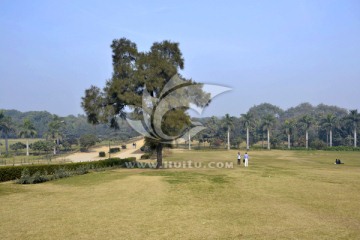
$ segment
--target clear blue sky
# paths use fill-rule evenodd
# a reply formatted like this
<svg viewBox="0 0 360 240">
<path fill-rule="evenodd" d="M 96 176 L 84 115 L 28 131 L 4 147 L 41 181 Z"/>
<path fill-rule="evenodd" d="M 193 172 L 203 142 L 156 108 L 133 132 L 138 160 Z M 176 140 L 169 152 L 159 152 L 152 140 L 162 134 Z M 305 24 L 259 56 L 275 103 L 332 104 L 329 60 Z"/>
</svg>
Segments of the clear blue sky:
<svg viewBox="0 0 360 240">
<path fill-rule="evenodd" d="M 92 85 L 103 86 L 112 73 L 110 44 L 113 39 L 125 37 L 137 43 L 139 50 L 147 51 L 154 41 L 170 40 L 179 42 L 185 61 L 185 68 L 182 74 L 199 82 L 217 84 L 231 87 L 233 91 L 217 96 L 204 112 L 204 116 L 229 114 L 238 116 L 253 106 L 267 101 L 284 109 L 306 102 L 316 105 L 320 103 L 335 105 L 349 109 L 360 109 L 360 0 L 286 1 L 140 1 L 76 1 L 72 0 L 52 1 L 0 0 L 0 108 L 22 110 L 45 110 L 61 115 L 84 113 L 79 105 L 85 89 Z"/>
</svg>

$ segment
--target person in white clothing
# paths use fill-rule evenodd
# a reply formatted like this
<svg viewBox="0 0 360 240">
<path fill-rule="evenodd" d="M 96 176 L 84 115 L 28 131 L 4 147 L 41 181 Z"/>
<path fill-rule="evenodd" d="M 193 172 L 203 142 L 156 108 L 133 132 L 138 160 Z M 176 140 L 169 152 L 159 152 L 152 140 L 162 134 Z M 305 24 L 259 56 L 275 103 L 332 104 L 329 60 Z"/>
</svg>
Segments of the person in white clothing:
<svg viewBox="0 0 360 240">
<path fill-rule="evenodd" d="M 245 167 L 248 167 L 248 163 L 249 157 L 247 153 L 247 151 L 244 156 L 245 163 Z"/>
<path fill-rule="evenodd" d="M 241 165 L 241 154 L 242 153 L 238 152 L 237 157 L 237 161 L 238 165 Z"/>
</svg>

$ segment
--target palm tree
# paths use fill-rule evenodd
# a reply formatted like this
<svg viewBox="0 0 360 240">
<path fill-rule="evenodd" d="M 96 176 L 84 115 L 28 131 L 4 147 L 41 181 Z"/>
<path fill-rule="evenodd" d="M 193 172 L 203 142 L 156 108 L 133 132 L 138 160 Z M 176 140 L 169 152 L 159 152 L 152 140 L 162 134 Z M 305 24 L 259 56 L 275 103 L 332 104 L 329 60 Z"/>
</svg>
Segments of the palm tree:
<svg viewBox="0 0 360 240">
<path fill-rule="evenodd" d="M 271 150 L 270 149 L 270 130 L 274 124 L 275 123 L 275 119 L 273 115 L 271 114 L 269 114 L 265 116 L 262 120 L 263 124 L 261 125 L 263 125 L 263 129 L 266 130 L 267 130 L 267 149 Z"/>
<path fill-rule="evenodd" d="M 230 150 L 230 129 L 233 128 L 233 121 L 234 121 L 233 117 L 232 117 L 228 114 L 226 114 L 222 121 L 223 121 L 223 125 L 227 130 L 227 149 Z"/>
<path fill-rule="evenodd" d="M 29 119 L 24 119 L 24 120 L 23 124 L 22 129 L 19 134 L 21 136 L 19 137 L 24 137 L 26 140 L 26 156 L 29 156 L 29 143 L 28 139 L 29 137 L 33 138 L 37 133 L 33 124 Z"/>
<path fill-rule="evenodd" d="M 352 125 L 352 127 L 354 135 L 354 147 L 357 147 L 357 126 L 360 121 L 360 115 L 357 110 L 350 110 L 349 114 L 346 117 L 346 118 Z"/>
<path fill-rule="evenodd" d="M 45 134 L 46 138 L 50 139 L 55 141 L 54 149 L 53 150 L 53 154 L 55 155 L 57 154 L 56 150 L 59 144 L 59 142 L 62 137 L 62 125 L 64 122 L 59 117 L 55 115 L 54 119 L 48 125 L 48 130 Z"/>
<path fill-rule="evenodd" d="M 303 124 L 304 128 L 305 126 L 306 134 L 306 149 L 308 149 L 308 144 L 309 140 L 308 135 L 308 131 L 314 122 L 314 119 L 309 115 L 305 115 L 303 116 L 299 119 L 299 123 Z"/>
<path fill-rule="evenodd" d="M 5 138 L 5 146 L 7 156 L 8 154 L 8 147 L 9 149 L 8 140 L 8 135 L 13 132 L 15 132 L 15 130 L 12 123 L 11 117 L 6 116 L 2 113 L 4 112 L 0 112 L 0 134 L 1 132 L 4 134 Z"/>
<path fill-rule="evenodd" d="M 326 129 L 327 133 L 329 133 L 329 137 L 330 143 L 329 141 L 329 146 L 332 147 L 332 129 L 336 126 L 337 122 L 337 119 L 335 115 L 331 113 L 329 114 L 328 114 L 322 119 L 320 124 Z"/>
<path fill-rule="evenodd" d="M 287 134 L 288 142 L 288 149 L 292 148 L 291 147 L 291 136 L 293 133 L 295 126 L 295 120 L 293 119 L 288 119 L 290 120 L 285 120 L 283 127 L 284 129 L 284 133 Z"/>
<path fill-rule="evenodd" d="M 246 149 L 249 150 L 249 128 L 253 127 L 255 124 L 255 119 L 252 113 L 249 112 L 245 114 L 241 114 L 241 120 L 243 125 L 246 129 Z"/>
</svg>

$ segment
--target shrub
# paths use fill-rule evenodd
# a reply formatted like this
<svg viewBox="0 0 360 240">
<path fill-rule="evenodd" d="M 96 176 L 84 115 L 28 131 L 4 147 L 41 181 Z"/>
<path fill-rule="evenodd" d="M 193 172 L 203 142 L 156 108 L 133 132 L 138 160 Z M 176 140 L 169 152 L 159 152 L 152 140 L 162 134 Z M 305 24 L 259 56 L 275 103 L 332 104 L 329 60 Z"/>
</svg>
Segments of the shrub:
<svg viewBox="0 0 360 240">
<path fill-rule="evenodd" d="M 311 143 L 311 147 L 317 149 L 317 150 L 321 150 L 326 148 L 326 143 L 324 141 L 317 139 L 315 140 Z"/>
<path fill-rule="evenodd" d="M 31 175 L 38 171 L 41 173 L 45 173 L 51 175 L 55 174 L 55 171 L 61 168 L 70 171 L 74 171 L 81 166 L 86 167 L 89 169 L 93 169 L 113 167 L 125 167 L 125 162 L 132 162 L 136 161 L 136 158 L 133 157 L 129 158 L 122 159 L 118 158 L 111 158 L 109 159 L 90 162 L 67 163 L 59 164 L 36 165 L 20 166 L 8 166 L 0 167 L 0 182 L 8 181 L 17 179 L 21 178 L 22 172 L 26 167 Z"/>
<path fill-rule="evenodd" d="M 122 145 L 121 147 L 122 149 L 126 149 L 127 148 L 126 145 Z"/>
<path fill-rule="evenodd" d="M 106 156 L 105 152 L 101 151 L 100 153 L 99 151 L 99 157 L 105 157 Z"/>
<path fill-rule="evenodd" d="M 55 171 L 53 178 L 55 179 L 59 179 L 69 177 L 71 176 L 71 172 L 69 171 L 64 168 L 60 168 L 56 170 Z"/>
<path fill-rule="evenodd" d="M 151 154 L 149 153 L 141 155 L 141 159 L 150 159 L 151 158 Z"/>
<path fill-rule="evenodd" d="M 330 151 L 360 151 L 360 147 L 355 147 L 357 148 L 350 146 L 335 146 L 331 147 L 328 147 L 323 150 Z"/>
<path fill-rule="evenodd" d="M 25 167 L 21 173 L 21 175 L 20 180 L 19 178 L 16 182 L 20 184 L 30 184 L 31 180 L 31 176 L 29 170 L 26 168 Z"/>
<path fill-rule="evenodd" d="M 118 147 L 114 147 L 116 148 L 110 148 L 110 153 L 113 153 L 120 152 L 120 148 Z"/>
<path fill-rule="evenodd" d="M 24 168 L 21 174 L 20 180 L 19 178 L 16 182 L 16 183 L 23 184 L 33 184 L 45 182 L 51 180 L 46 176 L 46 172 L 43 176 L 40 172 L 40 171 L 35 172 L 31 177 L 30 172 L 27 168 Z"/>
</svg>

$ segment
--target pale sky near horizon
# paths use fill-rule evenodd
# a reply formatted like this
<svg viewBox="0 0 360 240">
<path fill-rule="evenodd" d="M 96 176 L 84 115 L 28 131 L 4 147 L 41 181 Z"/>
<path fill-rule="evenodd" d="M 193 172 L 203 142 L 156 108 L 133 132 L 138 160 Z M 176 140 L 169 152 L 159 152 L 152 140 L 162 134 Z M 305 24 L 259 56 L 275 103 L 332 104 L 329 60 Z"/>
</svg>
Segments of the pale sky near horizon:
<svg viewBox="0 0 360 240">
<path fill-rule="evenodd" d="M 63 116 L 71 114 L 83 114 L 80 104 L 85 89 L 93 85 L 103 87 L 112 74 L 111 55 L 110 45 L 113 39 L 125 37 L 136 43 L 140 51 L 147 51 L 155 41 L 169 40 L 179 42 L 185 61 L 185 68 L 181 74 L 198 82 L 221 85 L 232 88 L 232 91 L 217 96 L 202 116 L 221 116 L 227 113 L 236 116 L 246 112 L 250 107 L 266 102 L 276 105 L 284 109 L 306 102 L 316 105 L 322 103 L 350 109 L 360 109 L 360 1 L 356 0 L 251 1 L 157 1 L 52 1 L 0 0 L 0 109 L 16 109 L 21 111 L 44 110 Z"/>
</svg>

